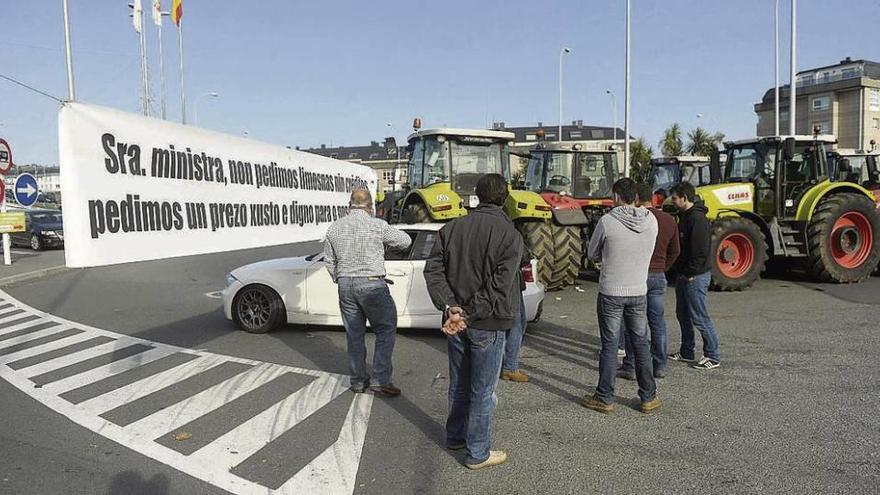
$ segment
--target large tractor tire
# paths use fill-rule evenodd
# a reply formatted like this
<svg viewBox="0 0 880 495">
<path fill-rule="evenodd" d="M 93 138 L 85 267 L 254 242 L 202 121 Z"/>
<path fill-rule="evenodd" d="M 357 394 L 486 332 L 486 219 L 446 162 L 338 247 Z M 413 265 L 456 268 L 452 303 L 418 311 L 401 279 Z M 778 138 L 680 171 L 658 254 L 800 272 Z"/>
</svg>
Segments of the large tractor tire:
<svg viewBox="0 0 880 495">
<path fill-rule="evenodd" d="M 550 275 L 550 283 L 546 285 L 551 289 L 563 288 L 575 283 L 580 272 L 582 253 L 582 243 L 579 226 L 563 226 L 553 225 L 551 229 L 554 249 L 553 253 L 555 258 L 553 269 Z"/>
<path fill-rule="evenodd" d="M 712 260 L 711 264 L 712 286 L 715 290 L 730 291 L 738 291 L 750 287 L 760 276 L 765 267 L 767 259 L 767 243 L 764 235 L 759 226 L 749 219 L 738 217 L 721 218 L 713 223 L 711 235 L 711 252 Z"/>
<path fill-rule="evenodd" d="M 807 228 L 809 251 L 807 268 L 813 277 L 820 280 L 842 283 L 860 282 L 868 278 L 877 267 L 880 256 L 880 214 L 873 203 L 866 197 L 853 194 L 838 194 L 826 198 L 817 207 Z"/>
<path fill-rule="evenodd" d="M 555 262 L 552 233 L 551 232 L 551 226 L 545 222 L 535 221 L 517 222 L 518 229 L 522 235 L 528 248 L 537 260 L 538 270 L 538 275 L 545 286 L 548 290 Z"/>
<path fill-rule="evenodd" d="M 401 223 L 406 224 L 431 223 L 431 219 L 426 207 L 422 204 L 418 203 L 414 203 L 405 207 L 401 214 Z"/>
</svg>

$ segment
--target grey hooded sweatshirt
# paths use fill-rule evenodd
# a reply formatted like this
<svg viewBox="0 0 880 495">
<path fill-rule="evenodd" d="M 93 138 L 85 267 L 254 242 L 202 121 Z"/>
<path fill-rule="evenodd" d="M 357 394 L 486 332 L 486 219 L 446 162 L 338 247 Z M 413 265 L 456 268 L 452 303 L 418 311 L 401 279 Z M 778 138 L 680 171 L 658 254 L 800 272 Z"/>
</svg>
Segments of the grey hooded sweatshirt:
<svg viewBox="0 0 880 495">
<path fill-rule="evenodd" d="M 658 230 L 658 224 L 653 214 L 647 208 L 625 205 L 614 208 L 600 219 L 590 241 L 588 252 L 589 258 L 594 261 L 601 261 L 601 270 L 599 283 L 599 293 L 609 296 L 641 296 L 647 294 L 647 280 L 650 262 L 653 252 Z"/>
</svg>

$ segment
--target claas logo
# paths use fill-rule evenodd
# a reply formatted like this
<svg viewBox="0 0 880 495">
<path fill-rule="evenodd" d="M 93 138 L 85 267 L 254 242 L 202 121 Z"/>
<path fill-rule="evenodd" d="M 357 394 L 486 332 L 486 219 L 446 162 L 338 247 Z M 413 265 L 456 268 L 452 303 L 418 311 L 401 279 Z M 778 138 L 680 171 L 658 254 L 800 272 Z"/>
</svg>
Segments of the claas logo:
<svg viewBox="0 0 880 495">
<path fill-rule="evenodd" d="M 746 200 L 750 199 L 750 193 L 747 191 L 743 192 L 728 193 L 727 197 L 728 201 L 735 201 Z"/>
</svg>

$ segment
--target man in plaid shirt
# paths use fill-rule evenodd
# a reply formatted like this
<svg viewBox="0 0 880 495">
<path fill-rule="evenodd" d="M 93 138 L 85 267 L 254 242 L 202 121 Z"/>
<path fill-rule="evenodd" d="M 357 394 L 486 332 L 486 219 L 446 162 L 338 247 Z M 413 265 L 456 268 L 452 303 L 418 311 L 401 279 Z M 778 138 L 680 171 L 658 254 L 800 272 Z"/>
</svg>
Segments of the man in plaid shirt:
<svg viewBox="0 0 880 495">
<path fill-rule="evenodd" d="M 408 234 L 389 225 L 383 220 L 373 217 L 373 202 L 370 192 L 364 189 L 357 189 L 351 193 L 349 214 L 334 222 L 328 229 L 324 244 L 325 265 L 338 290 L 340 310 L 347 335 L 347 344 L 352 392 L 363 393 L 368 386 L 375 394 L 390 397 L 399 395 L 401 390 L 392 384 L 392 354 L 396 337 L 397 313 L 385 276 L 384 254 L 386 246 L 399 251 L 408 250 L 412 241 Z M 370 386 L 371 377 L 367 370 L 365 337 L 367 320 L 376 336 L 372 374 L 377 384 Z"/>
</svg>

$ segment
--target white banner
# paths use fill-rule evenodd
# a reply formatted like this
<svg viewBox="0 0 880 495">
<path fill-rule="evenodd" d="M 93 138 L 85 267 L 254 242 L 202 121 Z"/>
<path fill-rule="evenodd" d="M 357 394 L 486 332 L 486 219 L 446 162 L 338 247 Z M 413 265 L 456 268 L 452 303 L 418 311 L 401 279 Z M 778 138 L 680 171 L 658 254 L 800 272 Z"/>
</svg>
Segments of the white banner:
<svg viewBox="0 0 880 495">
<path fill-rule="evenodd" d="M 376 173 L 368 167 L 238 137 L 92 105 L 65 102 L 59 114 L 59 139 L 66 260 L 67 267 L 85 267 L 251 248 L 321 239 L 332 221 L 346 214 L 351 189 L 361 185 L 376 193 Z"/>
</svg>

